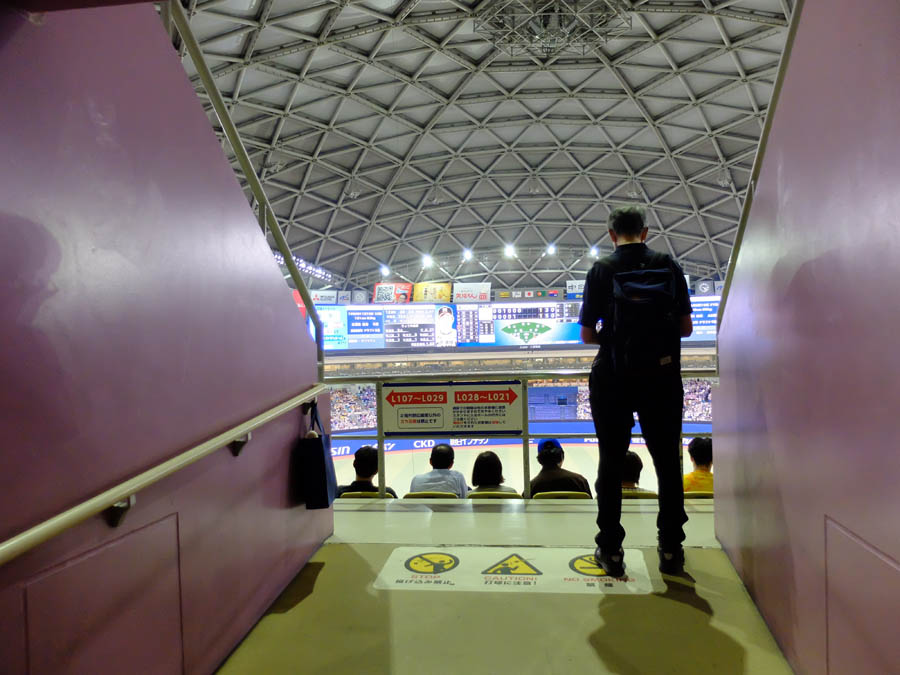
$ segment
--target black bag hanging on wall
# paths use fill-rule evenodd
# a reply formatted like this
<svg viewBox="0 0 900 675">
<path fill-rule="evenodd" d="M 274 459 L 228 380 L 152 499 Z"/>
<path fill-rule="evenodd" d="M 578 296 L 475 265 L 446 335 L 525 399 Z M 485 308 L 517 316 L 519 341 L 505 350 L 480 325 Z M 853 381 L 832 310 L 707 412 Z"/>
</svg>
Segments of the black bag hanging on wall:
<svg viewBox="0 0 900 675">
<path fill-rule="evenodd" d="M 307 509 L 324 509 L 330 507 L 335 498 L 337 486 L 331 451 L 330 435 L 324 433 L 316 404 L 312 403 L 310 407 L 310 432 L 316 432 L 316 436 L 311 433 L 305 438 L 298 439 L 291 453 L 290 464 L 290 491 L 293 503 L 305 503 Z"/>
</svg>

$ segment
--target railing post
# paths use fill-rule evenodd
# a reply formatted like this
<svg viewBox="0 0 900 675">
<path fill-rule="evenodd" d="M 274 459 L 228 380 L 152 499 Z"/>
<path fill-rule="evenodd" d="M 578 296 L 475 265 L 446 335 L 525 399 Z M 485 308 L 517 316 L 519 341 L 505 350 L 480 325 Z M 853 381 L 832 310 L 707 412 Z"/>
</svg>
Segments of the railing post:
<svg viewBox="0 0 900 675">
<path fill-rule="evenodd" d="M 376 417 L 377 423 L 376 430 L 377 438 L 378 460 L 379 498 L 386 498 L 386 456 L 384 444 L 385 437 L 383 419 L 383 404 L 382 399 L 383 383 L 379 380 L 376 384 Z"/>
<path fill-rule="evenodd" d="M 522 381 L 523 428 L 522 433 L 523 473 L 524 484 L 523 489 L 523 497 L 528 500 L 531 496 L 530 491 L 530 434 L 528 404 L 528 385 L 529 381 L 526 376 Z"/>
</svg>

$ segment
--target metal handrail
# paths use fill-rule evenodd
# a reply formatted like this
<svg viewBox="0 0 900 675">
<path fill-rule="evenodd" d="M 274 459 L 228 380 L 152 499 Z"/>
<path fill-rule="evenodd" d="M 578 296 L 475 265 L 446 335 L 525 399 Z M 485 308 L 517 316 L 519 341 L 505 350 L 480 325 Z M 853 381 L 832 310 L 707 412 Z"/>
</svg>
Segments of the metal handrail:
<svg viewBox="0 0 900 675">
<path fill-rule="evenodd" d="M 757 149 L 739 222 L 726 273 L 717 316 L 717 331 L 721 326 L 733 279 L 737 258 L 740 252 L 759 176 L 764 158 L 777 104 L 779 100 L 785 77 L 791 51 L 797 30 L 804 0 L 798 0 L 794 8 L 786 39 L 784 50 L 781 56 L 771 98 L 766 114 L 766 118 Z"/>
<path fill-rule="evenodd" d="M 0 565 L 4 564 L 51 538 L 101 512 L 113 505 L 145 489 L 159 481 L 243 437 L 248 433 L 326 392 L 330 387 L 325 384 L 316 384 L 305 391 L 198 445 L 51 518 L 0 543 Z"/>
<path fill-rule="evenodd" d="M 169 16 L 180 34 L 184 47 L 191 58 L 223 130 L 233 150 L 260 210 L 259 216 L 261 228 L 271 232 L 294 284 L 300 294 L 308 314 L 315 328 L 318 381 L 322 381 L 324 373 L 324 335 L 323 326 L 310 294 L 293 259 L 293 254 L 280 228 L 273 210 L 232 119 L 200 47 L 190 27 L 189 20 L 179 0 L 170 0 L 167 4 Z"/>
</svg>

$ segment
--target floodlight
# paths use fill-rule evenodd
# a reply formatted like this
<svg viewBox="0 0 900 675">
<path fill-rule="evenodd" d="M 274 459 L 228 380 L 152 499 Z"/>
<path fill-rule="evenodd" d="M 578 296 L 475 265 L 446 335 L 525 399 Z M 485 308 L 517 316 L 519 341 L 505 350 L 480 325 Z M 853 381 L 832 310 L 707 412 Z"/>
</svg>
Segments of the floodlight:
<svg viewBox="0 0 900 675">
<path fill-rule="evenodd" d="M 599 256 L 599 251 L 597 247 L 593 246 L 590 250 L 590 255 L 595 258 Z"/>
<path fill-rule="evenodd" d="M 506 244 L 504 248 L 504 253 L 505 257 L 510 257 L 510 258 L 515 256 L 515 248 L 513 244 Z"/>
<path fill-rule="evenodd" d="M 464 260 L 467 261 L 471 260 L 473 258 L 473 254 L 471 250 L 469 249 L 464 249 L 462 255 Z"/>
<path fill-rule="evenodd" d="M 555 255 L 557 251 L 557 248 L 555 244 L 551 243 L 547 245 L 546 252 L 549 255 Z"/>
<path fill-rule="evenodd" d="M 431 267 L 433 263 L 433 259 L 431 255 L 425 253 L 422 257 L 422 267 L 427 268 Z"/>
<path fill-rule="evenodd" d="M 380 267 L 380 272 L 382 276 L 382 277 L 386 277 L 390 274 L 390 270 L 388 266 L 387 266 L 383 264 Z"/>
</svg>

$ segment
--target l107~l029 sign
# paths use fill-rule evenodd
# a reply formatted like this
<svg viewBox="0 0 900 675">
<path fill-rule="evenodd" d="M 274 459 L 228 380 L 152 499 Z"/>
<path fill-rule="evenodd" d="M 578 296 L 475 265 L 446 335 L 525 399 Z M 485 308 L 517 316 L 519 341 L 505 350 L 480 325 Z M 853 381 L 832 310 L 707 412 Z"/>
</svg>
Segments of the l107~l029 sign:
<svg viewBox="0 0 900 675">
<path fill-rule="evenodd" d="M 382 411 L 385 436 L 442 436 L 474 433 L 496 435 L 520 434 L 523 428 L 522 383 L 517 380 L 498 382 L 462 382 L 385 384 L 382 389 L 383 404 Z"/>
</svg>

